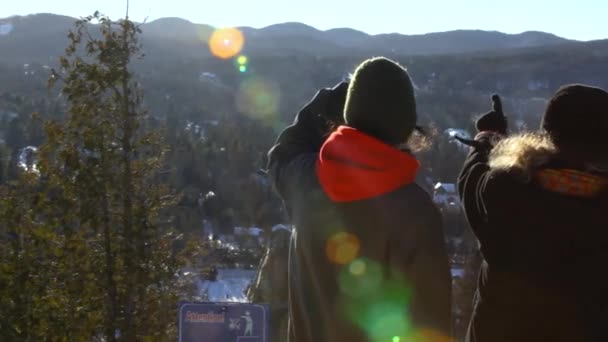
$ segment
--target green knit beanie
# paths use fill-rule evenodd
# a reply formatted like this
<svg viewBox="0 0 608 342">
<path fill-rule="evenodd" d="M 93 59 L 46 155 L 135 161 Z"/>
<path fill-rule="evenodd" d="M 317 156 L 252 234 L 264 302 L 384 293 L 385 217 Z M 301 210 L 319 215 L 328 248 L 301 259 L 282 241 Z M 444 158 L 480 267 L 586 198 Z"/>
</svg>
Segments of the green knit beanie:
<svg viewBox="0 0 608 342">
<path fill-rule="evenodd" d="M 395 62 L 383 57 L 376 57 L 365 61 L 357 67 L 349 86 L 344 112 L 344 119 L 346 124 L 391 145 L 396 145 L 406 142 L 416 126 L 417 116 L 413 84 L 406 69 Z"/>
</svg>

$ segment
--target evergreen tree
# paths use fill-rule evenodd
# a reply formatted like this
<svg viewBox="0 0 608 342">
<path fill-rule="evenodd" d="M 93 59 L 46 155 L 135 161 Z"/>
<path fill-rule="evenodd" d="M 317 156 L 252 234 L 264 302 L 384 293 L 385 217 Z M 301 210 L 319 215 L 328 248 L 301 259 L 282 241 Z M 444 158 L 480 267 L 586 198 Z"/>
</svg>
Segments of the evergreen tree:
<svg viewBox="0 0 608 342">
<path fill-rule="evenodd" d="M 175 314 L 181 289 L 177 275 L 184 264 L 187 251 L 191 250 L 167 224 L 166 210 L 175 204 L 175 195 L 159 180 L 167 151 L 158 132 L 146 130 L 147 114 L 142 105 L 142 92 L 130 68 L 132 61 L 141 56 L 138 42 L 139 28 L 127 19 L 115 22 L 98 13 L 76 22 L 75 29 L 68 34 L 69 44 L 60 62 L 61 69 L 52 73 L 50 85 L 61 85 L 61 91 L 67 100 L 66 120 L 46 123 L 46 139 L 40 148 L 38 170 L 25 170 L 19 180 L 2 187 L 3 196 L 0 202 L 0 263 L 1 309 L 0 334 L 20 340 L 87 341 L 101 338 L 105 341 L 173 340 L 175 335 Z M 89 32 L 93 28 L 99 29 L 99 33 Z"/>
</svg>

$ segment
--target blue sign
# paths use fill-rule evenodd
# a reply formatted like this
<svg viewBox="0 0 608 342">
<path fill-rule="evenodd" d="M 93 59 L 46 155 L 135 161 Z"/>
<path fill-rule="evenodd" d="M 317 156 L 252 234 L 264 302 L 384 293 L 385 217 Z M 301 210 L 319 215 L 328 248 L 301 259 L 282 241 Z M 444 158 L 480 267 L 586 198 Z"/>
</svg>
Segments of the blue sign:
<svg viewBox="0 0 608 342">
<path fill-rule="evenodd" d="M 179 342 L 269 342 L 269 306 L 260 304 L 224 303 L 181 303 L 179 311 Z"/>
</svg>

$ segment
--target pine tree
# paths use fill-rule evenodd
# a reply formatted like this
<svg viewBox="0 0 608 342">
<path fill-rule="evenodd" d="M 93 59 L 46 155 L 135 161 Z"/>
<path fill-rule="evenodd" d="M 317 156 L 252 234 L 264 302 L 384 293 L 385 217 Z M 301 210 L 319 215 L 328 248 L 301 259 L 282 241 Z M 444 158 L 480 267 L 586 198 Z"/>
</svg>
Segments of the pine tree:
<svg viewBox="0 0 608 342">
<path fill-rule="evenodd" d="M 167 224 L 166 210 L 175 204 L 176 197 L 160 180 L 159 175 L 164 167 L 167 150 L 158 132 L 148 130 L 147 112 L 143 108 L 142 92 L 131 69 L 132 63 L 141 56 L 138 40 L 140 29 L 128 19 L 115 22 L 98 13 L 78 21 L 68 35 L 69 44 L 60 62 L 61 68 L 52 72 L 50 86 L 60 85 L 67 107 L 65 120 L 46 122 L 46 138 L 39 150 L 37 169 L 22 171 L 19 179 L 1 188 L 0 215 L 0 334 L 16 340 L 89 341 L 174 340 L 176 311 L 181 284 L 176 276 L 186 260 L 186 253 L 191 250 Z"/>
<path fill-rule="evenodd" d="M 141 90 L 130 68 L 135 59 L 142 57 L 138 37 L 141 32 L 138 26 L 127 19 L 115 22 L 98 13 L 77 22 L 75 30 L 69 33 L 70 44 L 61 60 L 61 71 L 52 73 L 51 84 L 62 81 L 62 94 L 67 97 L 69 106 L 66 123 L 49 126 L 47 143 L 45 144 L 43 162 L 50 177 L 50 181 L 69 202 L 64 208 L 76 212 L 73 222 L 69 222 L 64 228 L 68 234 L 75 228 L 88 230 L 97 243 L 91 246 L 93 268 L 103 294 L 103 333 L 108 340 L 136 340 L 146 337 L 158 339 L 167 337 L 168 328 L 174 321 L 171 309 L 177 300 L 173 286 L 180 259 L 176 257 L 174 247 L 175 237 L 162 222 L 162 209 L 174 204 L 174 198 L 167 187 L 158 183 L 158 174 L 163 166 L 166 149 L 158 132 L 144 132 L 147 113 L 142 107 L 143 97 Z M 99 22 L 100 38 L 96 38 L 89 31 L 92 22 Z M 79 56 L 82 50 L 86 56 Z"/>
</svg>

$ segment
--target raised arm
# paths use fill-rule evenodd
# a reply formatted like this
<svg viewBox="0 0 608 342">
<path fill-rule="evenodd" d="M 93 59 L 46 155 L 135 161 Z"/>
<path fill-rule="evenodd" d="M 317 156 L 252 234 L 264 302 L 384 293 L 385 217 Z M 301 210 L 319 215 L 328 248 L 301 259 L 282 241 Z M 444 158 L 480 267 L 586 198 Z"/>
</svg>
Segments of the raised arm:
<svg viewBox="0 0 608 342">
<path fill-rule="evenodd" d="M 492 110 L 480 118 L 477 122 L 476 126 L 479 132 L 473 141 L 466 141 L 458 140 L 472 147 L 471 151 L 464 164 L 458 179 L 458 186 L 459 192 L 467 217 L 471 226 L 475 229 L 483 218 L 485 211 L 483 204 L 479 199 L 480 189 L 483 187 L 490 170 L 488 164 L 489 155 L 492 150 L 494 145 L 507 134 L 507 119 L 503 112 L 500 97 L 493 94 L 492 99 L 493 104 Z"/>
<path fill-rule="evenodd" d="M 269 152 L 268 172 L 279 193 L 285 200 L 292 189 L 309 185 L 316 180 L 314 169 L 319 151 L 325 139 L 328 129 L 328 123 L 341 116 L 340 108 L 342 108 L 346 94 L 347 83 L 342 83 L 332 89 L 326 88 L 319 90 L 310 102 L 304 106 L 296 116 L 293 124 L 285 129 L 279 136 L 275 144 Z"/>
</svg>

